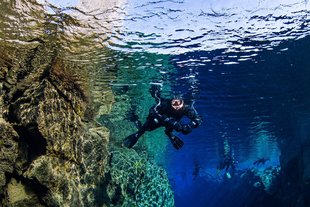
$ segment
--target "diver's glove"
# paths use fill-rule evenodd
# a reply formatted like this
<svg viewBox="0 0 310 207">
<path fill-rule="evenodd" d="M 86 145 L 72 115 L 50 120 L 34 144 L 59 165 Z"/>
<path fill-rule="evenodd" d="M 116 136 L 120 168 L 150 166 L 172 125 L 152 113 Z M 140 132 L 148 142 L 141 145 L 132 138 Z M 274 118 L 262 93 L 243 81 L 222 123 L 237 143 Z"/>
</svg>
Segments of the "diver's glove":
<svg viewBox="0 0 310 207">
<path fill-rule="evenodd" d="M 190 125 L 191 128 L 197 128 L 198 126 L 202 124 L 202 119 L 199 117 L 195 119 L 196 120 L 191 121 L 189 125 Z"/>
<path fill-rule="evenodd" d="M 171 127 L 178 132 L 180 132 L 182 129 L 182 127 L 180 123 L 173 118 L 166 117 L 164 120 L 165 125 L 169 127 Z"/>
<path fill-rule="evenodd" d="M 190 125 L 191 128 L 197 128 L 199 125 L 200 124 L 195 121 L 191 121 L 189 125 Z"/>
<path fill-rule="evenodd" d="M 161 123 L 167 118 L 167 116 L 159 114 L 154 108 L 155 107 L 152 107 L 149 112 L 149 114 L 148 119 L 152 119 L 156 124 Z"/>
<path fill-rule="evenodd" d="M 176 121 L 175 120 L 173 127 L 177 132 L 180 132 L 182 129 L 182 127 L 180 123 Z"/>
<path fill-rule="evenodd" d="M 189 134 L 192 130 L 192 128 L 189 124 L 186 124 L 182 125 L 182 133 L 185 135 Z"/>
</svg>

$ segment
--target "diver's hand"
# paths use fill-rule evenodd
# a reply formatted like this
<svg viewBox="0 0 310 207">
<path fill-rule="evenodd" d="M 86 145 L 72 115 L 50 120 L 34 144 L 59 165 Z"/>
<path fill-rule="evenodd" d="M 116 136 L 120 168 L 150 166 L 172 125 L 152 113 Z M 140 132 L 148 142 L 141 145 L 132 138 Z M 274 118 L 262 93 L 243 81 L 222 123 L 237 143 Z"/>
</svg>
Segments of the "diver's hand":
<svg viewBox="0 0 310 207">
<path fill-rule="evenodd" d="M 191 126 L 189 124 L 186 124 L 182 125 L 182 132 L 184 135 L 189 134 L 192 130 Z"/>
<path fill-rule="evenodd" d="M 191 128 L 198 128 L 202 123 L 202 119 L 199 117 L 195 119 L 190 122 L 189 124 Z"/>
<path fill-rule="evenodd" d="M 182 127 L 180 123 L 176 121 L 175 122 L 173 126 L 174 130 L 177 130 L 175 131 L 180 132 L 182 129 Z"/>
<path fill-rule="evenodd" d="M 182 129 L 182 127 L 180 123 L 173 118 L 166 117 L 168 118 L 164 119 L 165 126 L 166 125 L 170 127 L 171 127 L 178 132 L 180 132 Z"/>
<path fill-rule="evenodd" d="M 162 123 L 167 117 L 168 116 L 162 115 L 152 108 L 149 113 L 149 116 L 154 122 L 158 124 L 158 123 Z"/>
<path fill-rule="evenodd" d="M 158 124 L 159 123 L 165 122 L 166 121 L 168 117 L 164 115 L 161 115 L 157 113 L 153 116 L 154 118 L 153 117 L 154 122 Z"/>
</svg>

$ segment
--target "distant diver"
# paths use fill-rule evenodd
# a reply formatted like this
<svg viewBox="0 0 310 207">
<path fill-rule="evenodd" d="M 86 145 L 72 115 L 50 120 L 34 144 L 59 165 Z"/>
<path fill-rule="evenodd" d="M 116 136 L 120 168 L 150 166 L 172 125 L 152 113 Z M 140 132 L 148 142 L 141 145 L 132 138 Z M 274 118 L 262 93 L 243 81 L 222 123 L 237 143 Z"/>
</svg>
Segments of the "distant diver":
<svg viewBox="0 0 310 207">
<path fill-rule="evenodd" d="M 201 169 L 200 165 L 197 159 L 195 159 L 194 162 L 194 168 L 192 173 L 193 177 L 193 181 L 194 180 L 199 176 Z"/>
<path fill-rule="evenodd" d="M 223 159 L 220 162 L 217 168 L 219 171 L 225 169 L 226 173 L 229 169 L 229 168 L 233 170 L 235 170 L 237 162 L 233 159 L 231 155 L 227 154 L 228 155 L 225 155 Z"/>
<path fill-rule="evenodd" d="M 169 138 L 173 145 L 176 149 L 180 149 L 184 145 L 183 141 L 172 133 L 174 131 L 181 132 L 185 135 L 189 134 L 193 128 L 196 128 L 201 125 L 202 119 L 197 113 L 193 106 L 186 105 L 184 101 L 181 97 L 175 97 L 171 99 L 159 98 L 159 89 L 157 85 L 152 85 L 150 91 L 152 96 L 157 99 L 158 103 L 150 108 L 147 120 L 140 128 L 137 132 L 129 136 L 123 140 L 122 146 L 126 147 L 131 148 L 135 145 L 140 137 L 147 131 L 152 131 L 160 127 L 165 127 L 165 133 Z M 184 117 L 182 116 L 187 116 L 190 120 L 190 122 L 182 125 L 180 124 L 180 120 Z"/>
<path fill-rule="evenodd" d="M 253 162 L 253 165 L 257 165 L 258 167 L 260 164 L 264 165 L 267 161 L 271 161 L 270 160 L 269 158 L 265 159 L 267 158 L 260 158 Z"/>
</svg>

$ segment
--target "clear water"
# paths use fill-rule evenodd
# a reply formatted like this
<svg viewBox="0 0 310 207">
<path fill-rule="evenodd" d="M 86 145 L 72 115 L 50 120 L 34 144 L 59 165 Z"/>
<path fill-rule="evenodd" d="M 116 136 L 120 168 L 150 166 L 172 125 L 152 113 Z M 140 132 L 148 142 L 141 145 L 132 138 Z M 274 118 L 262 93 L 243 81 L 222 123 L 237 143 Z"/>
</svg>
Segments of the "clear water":
<svg viewBox="0 0 310 207">
<path fill-rule="evenodd" d="M 195 99 L 195 108 L 203 117 L 204 121 L 202 125 L 187 136 L 180 135 L 186 144 L 178 152 L 170 145 L 161 130 L 148 133 L 138 142 L 137 150 L 146 150 L 155 161 L 166 169 L 174 191 L 176 206 L 227 206 L 233 201 L 235 206 L 240 206 L 238 197 L 229 193 L 221 184 L 224 171 L 218 174 L 216 167 L 223 154 L 229 150 L 238 162 L 238 169 L 252 168 L 255 160 L 262 157 L 270 158 L 270 162 L 260 168 L 279 165 L 281 139 L 294 137 L 302 124 L 301 120 L 306 120 L 310 113 L 310 72 L 309 5 L 308 1 L 277 1 L 219 0 L 215 1 L 195 0 L 165 0 L 161 1 L 139 0 L 117 1 L 104 4 L 94 0 L 74 1 L 13 1 L 4 1 L 0 4 L 5 13 L 1 12 L 0 44 L 19 44 L 25 47 L 32 44 L 28 40 L 38 37 L 43 38 L 52 38 L 60 44 L 62 52 L 68 60 L 88 66 L 94 78 L 91 82 L 93 89 L 100 91 L 106 87 L 112 88 L 115 99 L 111 114 L 108 119 L 103 112 L 100 122 L 111 128 L 114 142 L 118 143 L 136 129 L 131 117 L 136 116 L 139 120 L 144 121 L 150 106 L 155 103 L 148 91 L 151 82 L 163 84 L 163 94 L 167 96 L 178 94 Z"/>
</svg>

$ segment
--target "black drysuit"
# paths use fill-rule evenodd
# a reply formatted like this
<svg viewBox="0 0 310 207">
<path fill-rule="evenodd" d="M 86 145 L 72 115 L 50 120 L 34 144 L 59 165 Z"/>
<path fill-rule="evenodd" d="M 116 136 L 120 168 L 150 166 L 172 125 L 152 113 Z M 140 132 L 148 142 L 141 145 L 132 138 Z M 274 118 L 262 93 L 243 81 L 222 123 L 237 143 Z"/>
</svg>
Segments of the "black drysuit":
<svg viewBox="0 0 310 207">
<path fill-rule="evenodd" d="M 197 128 L 202 122 L 201 118 L 192 106 L 184 105 L 180 110 L 175 110 L 171 105 L 171 99 L 161 99 L 159 104 L 151 108 L 148 115 L 147 120 L 139 130 L 138 132 L 129 136 L 124 140 L 123 145 L 129 148 L 133 147 L 140 137 L 147 131 L 152 131 L 160 127 L 165 127 L 165 133 L 173 143 L 174 147 L 178 149 L 182 147 L 183 143 L 180 139 L 172 134 L 173 130 L 187 134 L 191 132 L 192 128 Z M 191 121 L 190 123 L 182 125 L 178 122 L 184 117 L 182 116 L 187 116 Z"/>
</svg>

